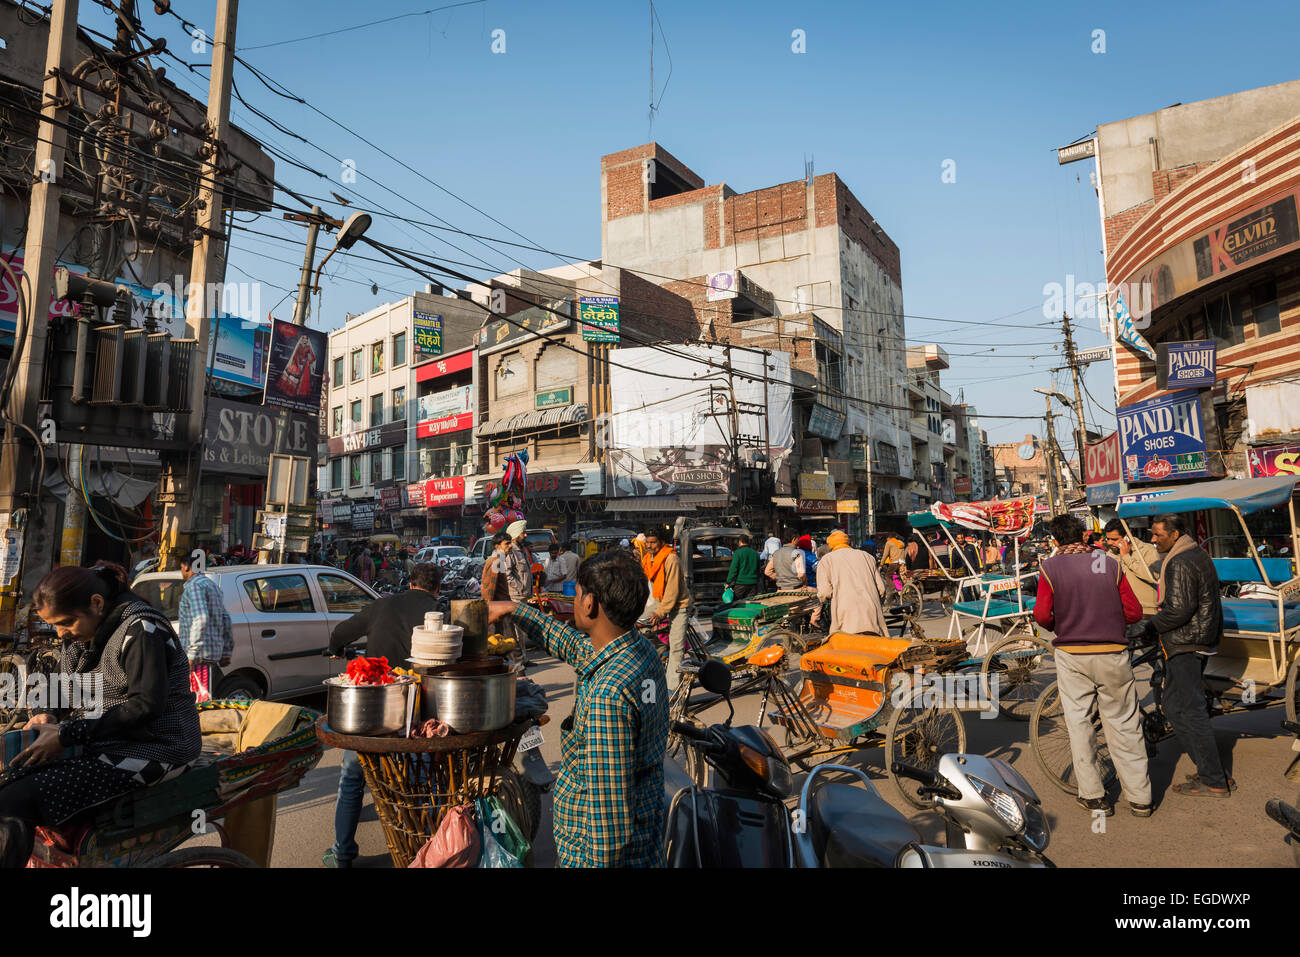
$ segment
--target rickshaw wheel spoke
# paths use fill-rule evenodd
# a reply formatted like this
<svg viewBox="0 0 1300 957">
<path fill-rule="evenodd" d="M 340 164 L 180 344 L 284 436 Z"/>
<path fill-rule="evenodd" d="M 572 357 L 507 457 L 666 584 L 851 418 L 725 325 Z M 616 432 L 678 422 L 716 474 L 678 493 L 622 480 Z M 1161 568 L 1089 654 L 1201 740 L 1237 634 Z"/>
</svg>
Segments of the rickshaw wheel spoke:
<svg viewBox="0 0 1300 957">
<path fill-rule="evenodd" d="M 1015 626 L 1002 638 L 993 642 L 988 654 L 980 664 L 981 690 L 987 701 L 993 698 L 993 677 L 997 679 L 997 702 L 1001 715 L 1015 720 L 1027 721 L 1031 716 L 1038 698 L 1053 678 L 1046 666 L 1053 656 L 1050 644 L 1033 635 L 1029 625 L 1021 623 Z"/>
<path fill-rule="evenodd" d="M 1068 794 L 1077 794 L 1077 776 L 1074 770 L 1072 752 L 1057 683 L 1053 681 L 1040 695 L 1030 720 L 1030 739 L 1035 758 L 1046 775 L 1055 785 Z M 1094 711 L 1093 722 L 1098 745 L 1097 750 L 1104 785 L 1108 788 L 1116 779 L 1116 772 L 1107 747 L 1099 718 Z"/>
</svg>

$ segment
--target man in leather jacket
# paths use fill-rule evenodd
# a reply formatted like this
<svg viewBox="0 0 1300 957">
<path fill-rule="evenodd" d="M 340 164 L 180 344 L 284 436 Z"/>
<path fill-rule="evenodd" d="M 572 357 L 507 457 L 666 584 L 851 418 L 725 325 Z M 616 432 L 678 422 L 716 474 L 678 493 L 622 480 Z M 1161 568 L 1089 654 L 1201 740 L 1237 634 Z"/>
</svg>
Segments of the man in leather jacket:
<svg viewBox="0 0 1300 957">
<path fill-rule="evenodd" d="M 1230 796 L 1230 783 L 1224 771 L 1209 719 L 1202 679 L 1208 656 L 1215 654 L 1224 629 L 1218 577 L 1212 559 L 1189 534 L 1183 515 L 1157 516 L 1152 523 L 1152 542 L 1164 557 L 1158 584 L 1159 611 L 1145 626 L 1148 639 L 1158 635 L 1167 662 L 1162 705 L 1179 742 L 1195 764 L 1198 774 L 1189 776 L 1187 783 L 1173 785 L 1172 791 L 1184 795 L 1225 799 Z"/>
</svg>

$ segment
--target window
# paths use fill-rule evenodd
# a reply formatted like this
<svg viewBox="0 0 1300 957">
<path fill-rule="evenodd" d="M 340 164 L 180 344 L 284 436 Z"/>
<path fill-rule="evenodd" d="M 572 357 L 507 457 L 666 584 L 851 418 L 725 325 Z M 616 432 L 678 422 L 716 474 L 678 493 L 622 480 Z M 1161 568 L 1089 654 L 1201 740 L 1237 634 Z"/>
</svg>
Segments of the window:
<svg viewBox="0 0 1300 957">
<path fill-rule="evenodd" d="M 392 421 L 400 421 L 406 418 L 405 402 L 406 400 L 406 387 L 400 387 L 393 390 L 392 395 Z"/>
<path fill-rule="evenodd" d="M 1250 290 L 1253 317 L 1255 322 L 1257 338 L 1277 334 L 1281 331 L 1279 306 L 1278 306 L 1275 282 L 1270 281 L 1256 286 Z"/>
<path fill-rule="evenodd" d="M 1244 340 L 1243 299 L 1241 292 L 1234 292 L 1216 297 L 1205 304 L 1205 315 L 1210 334 L 1221 349 L 1241 344 Z"/>
<path fill-rule="evenodd" d="M 351 382 L 361 381 L 363 369 L 363 350 L 359 349 L 351 351 Z"/>
<path fill-rule="evenodd" d="M 362 485 L 362 455 L 352 455 L 349 459 L 350 470 L 349 483 L 350 487 L 358 487 Z"/>
<path fill-rule="evenodd" d="M 391 476 L 394 481 L 405 481 L 405 446 L 397 446 L 392 449 L 392 459 Z"/>
<path fill-rule="evenodd" d="M 371 363 L 370 374 L 375 375 L 384 372 L 384 342 L 378 342 L 372 344 L 370 348 L 371 352 Z"/>
<path fill-rule="evenodd" d="M 177 621 L 179 614 L 179 603 L 185 582 L 178 579 L 153 579 L 133 584 L 132 590 L 156 609 L 162 612 L 171 621 Z"/>
<path fill-rule="evenodd" d="M 384 395 L 382 393 L 371 396 L 370 416 L 369 425 L 372 428 L 377 427 L 383 424 L 384 414 Z"/>
<path fill-rule="evenodd" d="M 265 613 L 311 613 L 315 611 L 310 591 L 305 576 L 292 574 L 251 578 L 244 581 L 243 586 L 257 611 Z"/>
<path fill-rule="evenodd" d="M 343 471 L 344 459 L 340 457 L 330 460 L 330 486 L 331 490 L 340 490 L 344 488 L 343 477 Z"/>
<path fill-rule="evenodd" d="M 344 386 L 344 356 L 338 356 L 333 359 L 332 387 L 337 388 Z"/>
<path fill-rule="evenodd" d="M 332 410 L 331 435 L 340 435 L 343 430 L 343 407 L 341 406 L 335 406 Z"/>
<path fill-rule="evenodd" d="M 352 431 L 358 431 L 363 427 L 362 416 L 362 404 L 361 400 L 352 400 L 350 408 L 350 418 Z"/>
<path fill-rule="evenodd" d="M 363 609 L 372 602 L 373 598 L 354 582 L 342 576 L 334 574 L 320 574 L 318 579 L 328 612 L 354 613 Z"/>
<path fill-rule="evenodd" d="M 406 363 L 406 332 L 400 332 L 393 335 L 392 340 L 392 365 L 394 368 L 402 366 Z"/>
<path fill-rule="evenodd" d="M 381 450 L 370 454 L 370 484 L 374 485 L 383 481 L 383 464 L 384 454 Z"/>
</svg>

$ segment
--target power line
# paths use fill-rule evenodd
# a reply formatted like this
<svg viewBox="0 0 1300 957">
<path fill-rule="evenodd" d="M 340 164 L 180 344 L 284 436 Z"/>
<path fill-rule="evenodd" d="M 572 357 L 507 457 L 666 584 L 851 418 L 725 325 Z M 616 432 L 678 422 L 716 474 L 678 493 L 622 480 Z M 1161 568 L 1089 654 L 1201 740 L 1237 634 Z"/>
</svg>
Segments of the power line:
<svg viewBox="0 0 1300 957">
<path fill-rule="evenodd" d="M 348 33 L 374 26 L 405 19 L 428 15 L 457 7 L 481 4 L 486 0 L 465 0 L 465 1 L 427 10 L 397 15 L 361 24 L 347 28 L 338 29 L 296 38 L 257 45 L 240 47 L 243 51 L 248 51 L 270 48 L 336 35 L 342 33 Z"/>
</svg>

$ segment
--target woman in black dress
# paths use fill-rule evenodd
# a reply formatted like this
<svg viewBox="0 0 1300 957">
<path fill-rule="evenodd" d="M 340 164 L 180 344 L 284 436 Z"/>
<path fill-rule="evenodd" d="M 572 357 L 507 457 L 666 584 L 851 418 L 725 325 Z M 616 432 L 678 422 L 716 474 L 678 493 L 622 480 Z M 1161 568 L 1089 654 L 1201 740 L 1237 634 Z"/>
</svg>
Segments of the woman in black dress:
<svg viewBox="0 0 1300 957">
<path fill-rule="evenodd" d="M 26 726 L 39 735 L 0 775 L 0 867 L 23 867 L 32 851 L 36 826 L 61 826 L 135 788 L 157 783 L 181 773 L 200 755 L 201 736 L 187 657 L 165 616 L 130 591 L 122 567 L 103 563 L 94 568 L 66 567 L 53 570 L 42 579 L 32 598 L 37 615 L 55 628 L 63 642 L 60 671 L 79 686 L 82 707 L 76 710 L 56 709 L 35 714 Z"/>
</svg>

